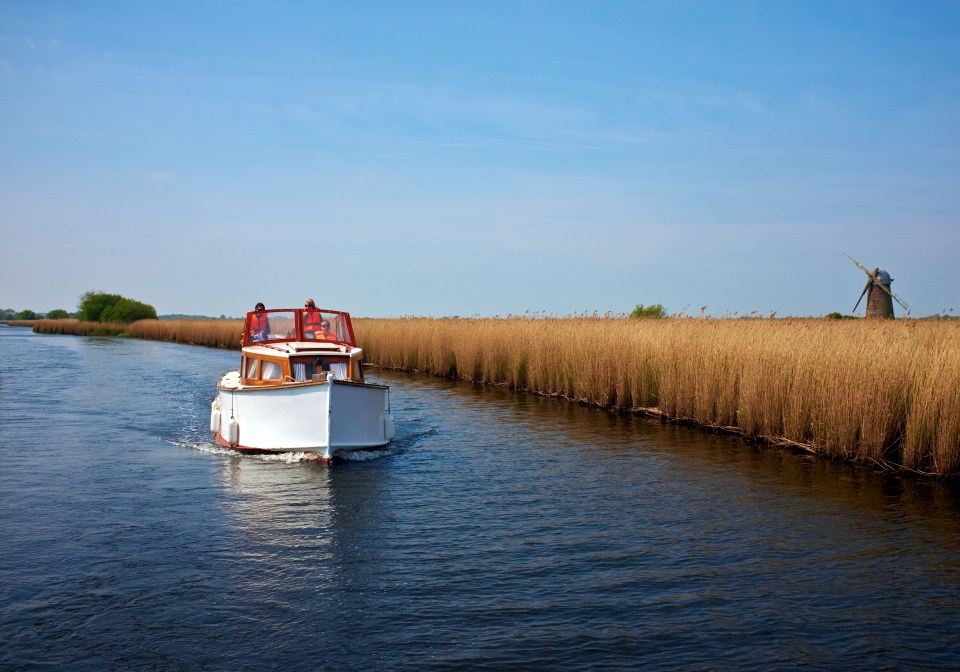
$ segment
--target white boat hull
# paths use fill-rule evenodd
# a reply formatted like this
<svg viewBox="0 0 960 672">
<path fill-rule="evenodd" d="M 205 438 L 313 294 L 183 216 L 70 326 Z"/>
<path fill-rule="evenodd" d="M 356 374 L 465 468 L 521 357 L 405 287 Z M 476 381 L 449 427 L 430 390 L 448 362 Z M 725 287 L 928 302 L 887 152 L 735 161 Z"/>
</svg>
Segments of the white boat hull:
<svg viewBox="0 0 960 672">
<path fill-rule="evenodd" d="M 339 453 L 385 446 L 394 437 L 393 422 L 389 414 L 388 386 L 330 379 L 277 386 L 244 386 L 239 384 L 239 373 L 235 371 L 224 375 L 217 386 L 217 397 L 212 407 L 211 428 L 218 443 L 240 451 L 265 452 L 316 452 L 328 459 Z"/>
</svg>

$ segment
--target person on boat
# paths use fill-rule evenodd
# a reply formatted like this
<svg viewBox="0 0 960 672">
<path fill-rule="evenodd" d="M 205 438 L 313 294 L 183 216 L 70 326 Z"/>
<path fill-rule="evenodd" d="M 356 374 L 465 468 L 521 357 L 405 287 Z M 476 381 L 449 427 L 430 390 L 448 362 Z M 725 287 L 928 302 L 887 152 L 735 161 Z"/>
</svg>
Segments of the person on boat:
<svg viewBox="0 0 960 672">
<path fill-rule="evenodd" d="M 260 341 L 265 339 L 270 333 L 270 327 L 268 317 L 263 303 L 257 303 L 255 307 L 255 313 L 251 316 L 250 323 L 250 341 Z"/>
<path fill-rule="evenodd" d="M 321 313 L 316 307 L 313 298 L 308 298 L 305 303 L 304 308 L 303 319 L 304 337 L 310 339 L 317 339 L 317 334 L 321 329 L 321 324 L 323 320 Z"/>
<path fill-rule="evenodd" d="M 334 341 L 338 340 L 337 335 L 331 331 L 331 325 L 329 319 L 323 319 L 320 325 L 320 331 L 316 337 L 321 340 L 327 340 Z"/>
</svg>

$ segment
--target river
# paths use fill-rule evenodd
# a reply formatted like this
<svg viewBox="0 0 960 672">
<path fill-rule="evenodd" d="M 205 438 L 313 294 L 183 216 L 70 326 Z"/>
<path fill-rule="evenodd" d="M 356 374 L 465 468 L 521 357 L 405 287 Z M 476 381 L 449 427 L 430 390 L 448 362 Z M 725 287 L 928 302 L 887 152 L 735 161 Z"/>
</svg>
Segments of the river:
<svg viewBox="0 0 960 672">
<path fill-rule="evenodd" d="M 240 456 L 219 448 L 209 439 L 209 408 L 218 374 L 238 366 L 239 353 L 140 340 L 36 335 L 25 328 L 0 328 L 0 669 L 126 670 L 589 670 L 948 669 L 960 660 L 960 490 L 956 484 L 894 476 L 641 418 L 617 415 L 544 398 L 403 374 L 372 371 L 369 377 L 390 385 L 398 438 L 388 449 L 327 465 L 308 460 Z"/>
</svg>

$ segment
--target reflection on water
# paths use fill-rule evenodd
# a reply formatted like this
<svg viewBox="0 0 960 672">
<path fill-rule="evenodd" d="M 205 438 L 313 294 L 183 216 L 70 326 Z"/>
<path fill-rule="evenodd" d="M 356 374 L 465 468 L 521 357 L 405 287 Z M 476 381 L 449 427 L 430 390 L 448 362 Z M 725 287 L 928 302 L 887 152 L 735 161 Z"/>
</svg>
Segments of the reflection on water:
<svg viewBox="0 0 960 672">
<path fill-rule="evenodd" d="M 657 469 L 664 459 L 670 471 L 685 463 L 694 471 L 708 469 L 711 478 L 717 470 L 727 479 L 743 478 L 740 485 L 744 491 L 775 489 L 772 496 L 782 499 L 800 498 L 809 501 L 833 500 L 837 505 L 865 507 L 873 513 L 903 516 L 912 523 L 955 532 L 960 515 L 960 491 L 954 483 L 896 475 L 785 449 L 757 445 L 737 437 L 714 434 L 641 416 L 610 413 L 550 398 L 473 385 L 420 380 L 416 382 L 445 388 L 462 399 L 457 403 L 467 407 L 492 403 L 499 405 L 509 427 L 541 437 L 535 445 L 548 452 L 555 446 L 581 446 L 585 460 L 644 460 L 643 469 Z"/>
<path fill-rule="evenodd" d="M 53 337 L 0 329 L 0 511 L 0 639 L 0 667 L 18 669 L 46 666 L 98 669 L 637 669 L 922 669 L 950 667 L 960 655 L 960 504 L 956 485 L 893 476 L 631 416 L 611 414 L 550 399 L 388 372 L 372 372 L 370 378 L 390 384 L 399 437 L 387 450 L 325 465 L 303 456 L 241 456 L 212 444 L 206 422 L 218 374 L 236 365 L 236 353 L 138 341 Z"/>
</svg>

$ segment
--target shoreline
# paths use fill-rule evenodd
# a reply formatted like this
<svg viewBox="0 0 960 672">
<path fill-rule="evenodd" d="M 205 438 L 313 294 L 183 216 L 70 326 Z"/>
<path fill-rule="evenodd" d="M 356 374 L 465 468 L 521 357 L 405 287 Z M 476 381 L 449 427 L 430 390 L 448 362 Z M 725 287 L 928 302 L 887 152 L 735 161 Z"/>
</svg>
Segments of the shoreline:
<svg viewBox="0 0 960 672">
<path fill-rule="evenodd" d="M 735 435 L 753 442 L 900 473 L 945 479 L 960 476 L 960 324 L 953 321 L 841 321 L 807 318 L 768 320 L 638 319 L 585 316 L 578 318 L 355 318 L 355 328 L 368 366 L 502 387 L 617 412 L 640 414 L 709 431 Z M 127 325 L 107 325 L 66 320 L 40 320 L 16 325 L 33 327 L 34 332 L 129 337 L 238 350 L 242 320 L 228 320 L 145 320 Z"/>
</svg>

